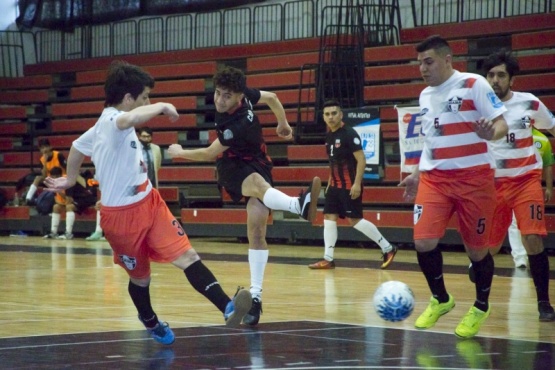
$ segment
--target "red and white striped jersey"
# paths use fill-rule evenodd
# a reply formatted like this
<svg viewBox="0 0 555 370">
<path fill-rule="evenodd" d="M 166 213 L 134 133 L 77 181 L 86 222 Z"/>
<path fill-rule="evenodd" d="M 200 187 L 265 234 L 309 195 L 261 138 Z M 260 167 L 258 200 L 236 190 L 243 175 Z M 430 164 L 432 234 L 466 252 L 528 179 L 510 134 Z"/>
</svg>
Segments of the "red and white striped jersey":
<svg viewBox="0 0 555 370">
<path fill-rule="evenodd" d="M 473 123 L 477 121 L 482 117 L 491 120 L 503 114 L 506 109 L 486 80 L 478 74 L 455 72 L 449 79 L 439 86 L 425 88 L 420 95 L 419 103 L 422 120 L 422 129 L 425 136 L 423 149 L 419 167 L 420 171 L 429 171 L 433 169 L 444 170 L 493 168 L 494 164 L 492 155 L 488 150 L 487 141 L 479 137 L 473 129 Z"/>
<path fill-rule="evenodd" d="M 489 142 L 490 147 L 496 163 L 495 177 L 515 177 L 526 173 L 531 170 L 542 169 L 542 162 L 540 154 L 534 145 L 532 128 L 541 129 L 550 129 L 555 127 L 555 118 L 544 104 L 533 94 L 513 91 L 512 97 L 504 103 L 508 111 L 503 114 L 509 128 L 508 134 L 505 138 Z"/>
</svg>

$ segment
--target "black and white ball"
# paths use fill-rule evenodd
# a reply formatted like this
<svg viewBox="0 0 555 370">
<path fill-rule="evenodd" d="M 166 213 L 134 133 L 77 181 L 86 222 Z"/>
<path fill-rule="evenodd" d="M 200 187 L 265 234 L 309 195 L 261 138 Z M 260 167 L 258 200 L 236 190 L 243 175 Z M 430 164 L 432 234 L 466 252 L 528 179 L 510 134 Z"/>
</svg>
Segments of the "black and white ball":
<svg viewBox="0 0 555 370">
<path fill-rule="evenodd" d="M 410 316 L 414 308 L 414 294 L 408 285 L 399 281 L 389 281 L 380 285 L 374 294 L 373 301 L 376 311 L 381 318 L 387 321 L 395 322 L 404 320 Z"/>
</svg>

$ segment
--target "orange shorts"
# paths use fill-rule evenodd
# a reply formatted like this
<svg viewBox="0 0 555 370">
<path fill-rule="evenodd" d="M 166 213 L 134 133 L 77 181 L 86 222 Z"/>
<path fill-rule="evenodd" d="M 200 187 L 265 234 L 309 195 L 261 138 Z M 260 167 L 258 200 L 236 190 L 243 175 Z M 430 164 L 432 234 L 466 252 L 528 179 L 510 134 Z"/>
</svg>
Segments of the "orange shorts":
<svg viewBox="0 0 555 370">
<path fill-rule="evenodd" d="M 496 202 L 493 170 L 488 169 L 484 170 L 434 170 L 421 173 L 414 209 L 414 240 L 442 238 L 454 212 L 458 213 L 459 227 L 459 232 L 466 246 L 470 248 L 487 248 Z"/>
<path fill-rule="evenodd" d="M 523 175 L 511 178 L 502 178 L 496 179 L 495 183 L 497 194 L 497 205 L 495 211 L 495 222 L 490 237 L 490 246 L 497 246 L 502 243 L 507 233 L 508 228 L 512 221 L 513 210 L 517 221 L 518 227 L 522 235 L 547 235 L 545 221 L 544 196 L 541 184 L 541 170 L 535 170 Z"/>
<path fill-rule="evenodd" d="M 192 248 L 188 238 L 181 225 L 172 214 L 156 189 L 152 189 L 152 191 L 146 198 L 135 204 L 119 207 L 108 207 L 103 205 L 101 209 L 101 226 L 114 254 L 114 263 L 118 264 L 126 270 L 130 277 L 140 279 L 150 277 L 150 261 L 163 262 L 171 262 L 187 251 Z"/>
</svg>

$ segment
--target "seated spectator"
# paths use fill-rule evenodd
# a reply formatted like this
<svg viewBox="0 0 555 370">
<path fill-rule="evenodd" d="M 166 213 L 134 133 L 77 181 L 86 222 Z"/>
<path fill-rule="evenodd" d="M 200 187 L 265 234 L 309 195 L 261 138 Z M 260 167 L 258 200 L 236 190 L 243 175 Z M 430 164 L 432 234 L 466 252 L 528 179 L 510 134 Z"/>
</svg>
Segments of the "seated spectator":
<svg viewBox="0 0 555 370">
<path fill-rule="evenodd" d="M 48 139 L 47 138 L 43 138 L 38 141 L 38 146 L 39 150 L 42 155 L 40 159 L 41 165 L 42 165 L 41 174 L 35 176 L 32 184 L 30 185 L 25 197 L 25 204 L 32 204 L 33 197 L 44 179 L 51 174 L 51 170 L 55 167 L 59 167 L 62 171 L 62 175 L 65 175 L 66 163 L 66 159 L 63 153 L 53 149 Z M 85 179 L 80 175 L 76 181 L 84 187 L 86 186 Z M 23 188 L 24 184 L 18 184 L 18 187 Z M 33 177 L 35 174 L 31 174 Z M 18 197 L 16 193 L 16 198 Z"/>
<path fill-rule="evenodd" d="M 51 227 L 51 232 L 43 237 L 45 238 L 60 239 L 73 239 L 73 228 L 75 221 L 75 214 L 80 212 L 96 203 L 96 195 L 90 190 L 77 183 L 76 185 L 64 191 L 56 193 L 55 199 L 55 203 L 52 210 Z M 65 233 L 61 235 L 57 235 L 61 217 L 61 212 L 65 210 L 66 214 L 66 226 Z M 50 177 L 55 178 L 61 177 L 63 172 L 61 167 L 53 167 L 50 171 Z"/>
</svg>

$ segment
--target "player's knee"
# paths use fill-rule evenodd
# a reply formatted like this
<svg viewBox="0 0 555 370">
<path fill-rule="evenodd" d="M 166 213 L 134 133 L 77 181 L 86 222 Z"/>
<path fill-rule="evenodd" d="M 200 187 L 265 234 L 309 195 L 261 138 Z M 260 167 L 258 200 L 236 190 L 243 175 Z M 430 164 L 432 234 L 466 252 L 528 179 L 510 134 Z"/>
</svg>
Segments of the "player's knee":
<svg viewBox="0 0 555 370">
<path fill-rule="evenodd" d="M 417 239 L 419 240 L 415 240 L 415 248 L 417 252 L 423 253 L 431 251 L 437 247 L 438 243 L 438 239 Z"/>
<path fill-rule="evenodd" d="M 522 235 L 522 238 L 523 244 L 526 250 L 528 255 L 534 255 L 538 254 L 542 252 L 544 248 L 542 239 L 539 235 L 535 234 L 531 234 L 529 235 Z"/>
<path fill-rule="evenodd" d="M 189 267 L 189 266 L 195 262 L 200 260 L 200 257 L 196 251 L 192 248 L 178 257 L 173 261 L 172 260 L 172 264 L 181 269 L 184 270 Z"/>
</svg>

